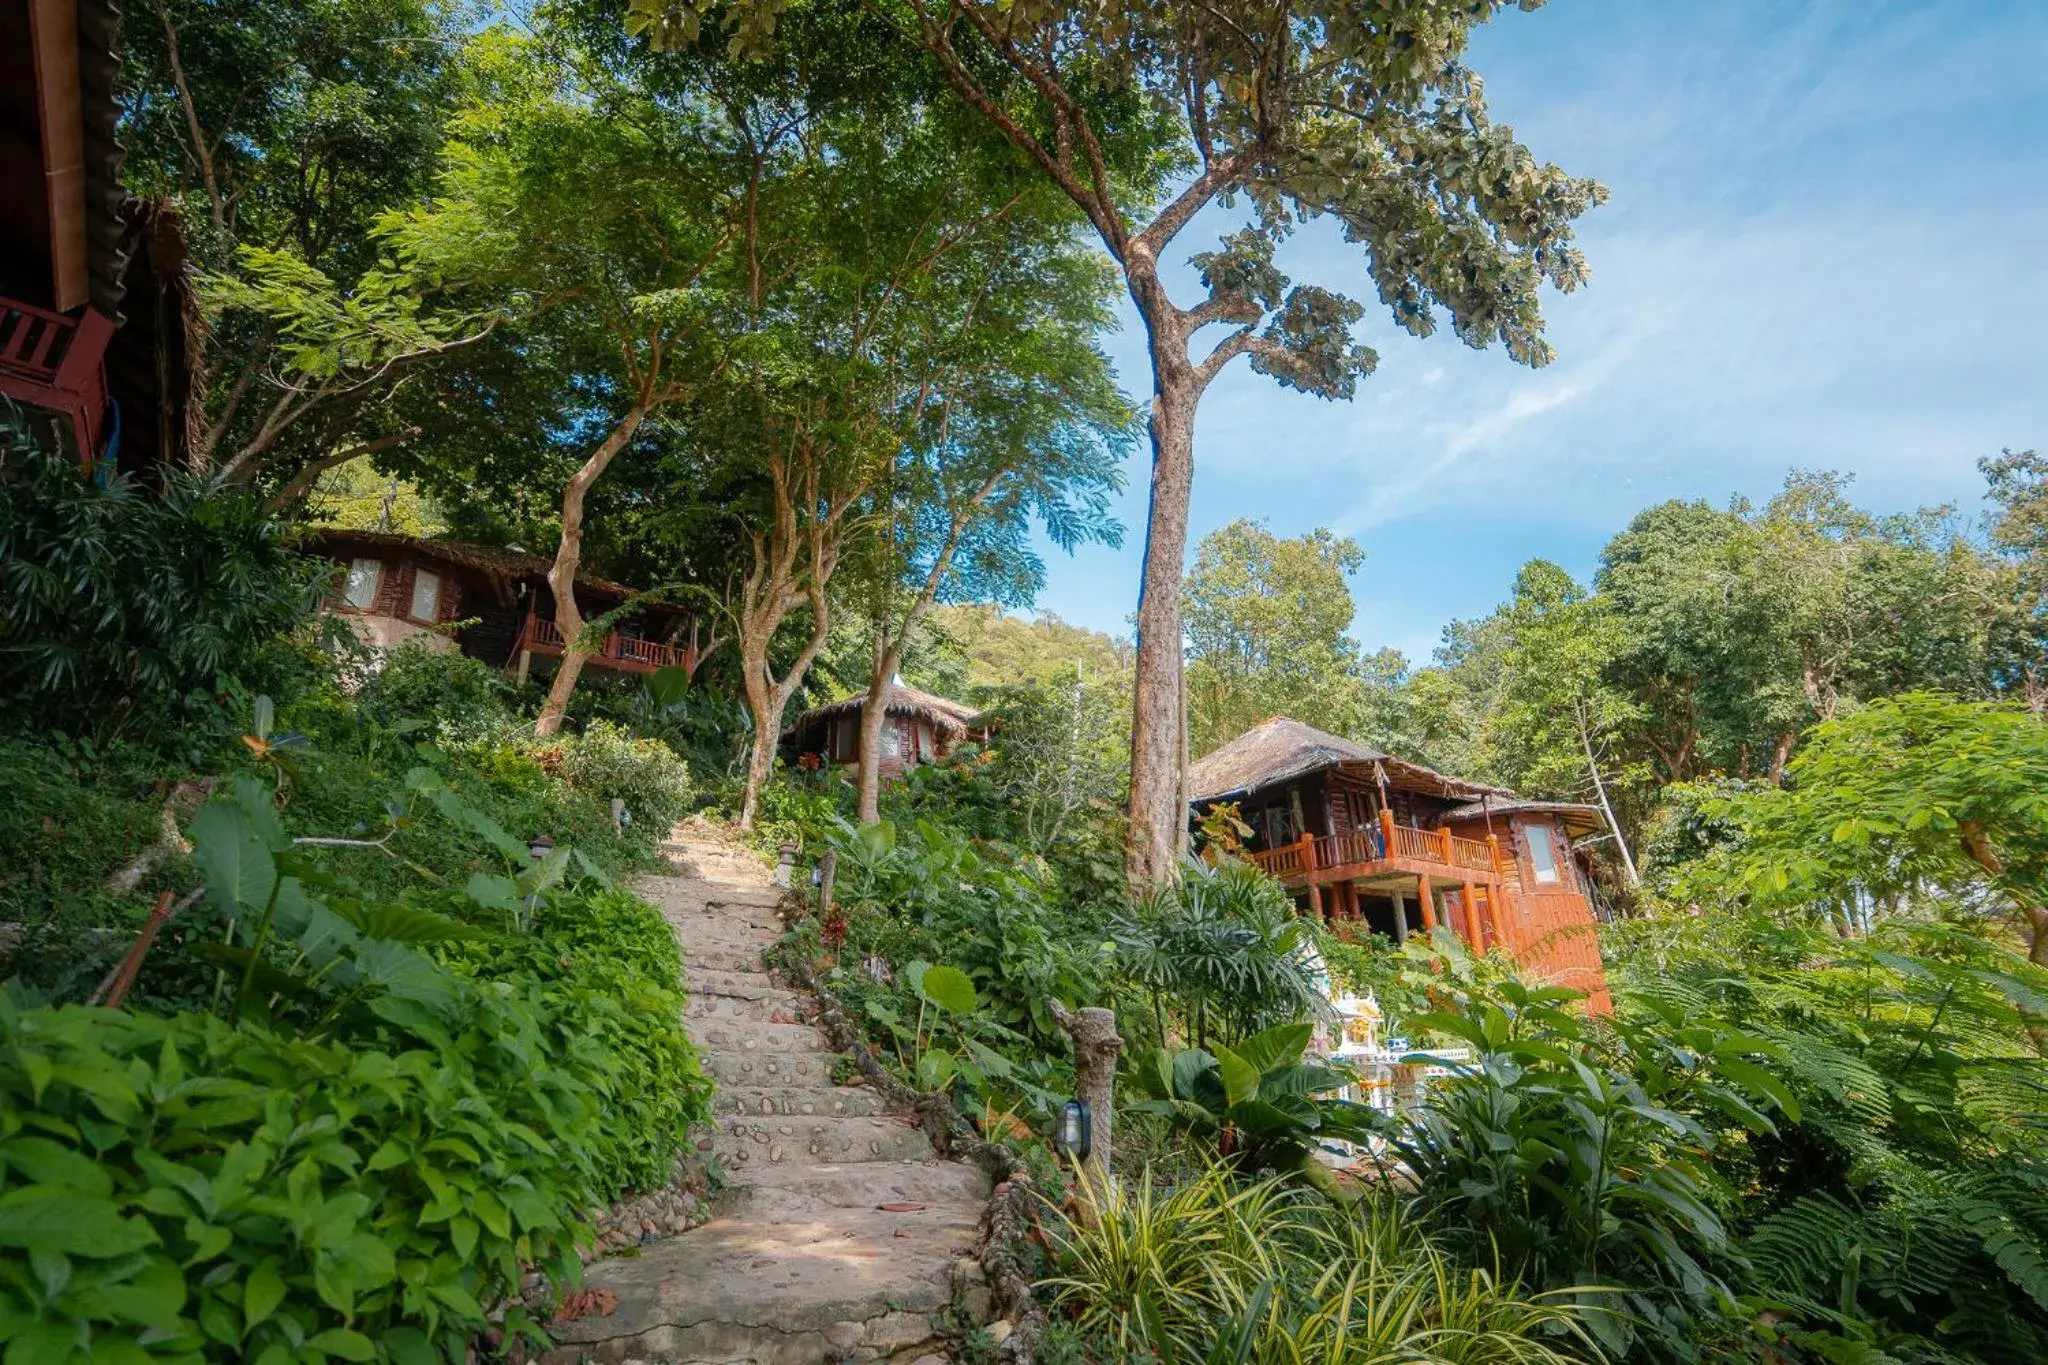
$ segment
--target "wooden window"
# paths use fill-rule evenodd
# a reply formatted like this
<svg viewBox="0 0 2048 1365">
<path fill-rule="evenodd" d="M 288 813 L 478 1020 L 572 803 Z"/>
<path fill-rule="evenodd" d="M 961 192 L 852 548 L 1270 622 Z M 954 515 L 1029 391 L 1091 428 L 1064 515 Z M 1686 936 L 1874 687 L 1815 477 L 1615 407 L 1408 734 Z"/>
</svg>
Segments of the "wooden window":
<svg viewBox="0 0 2048 1365">
<path fill-rule="evenodd" d="M 409 615 L 415 620 L 429 622 L 438 621 L 441 593 L 441 578 L 437 573 L 421 569 L 416 572 L 412 587 Z"/>
<path fill-rule="evenodd" d="M 886 760 L 900 759 L 904 756 L 905 746 L 904 723 L 895 717 L 885 717 L 881 730 L 881 757 Z"/>
<path fill-rule="evenodd" d="M 375 602 L 382 575 L 383 564 L 379 560 L 372 558 L 356 558 L 350 565 L 343 591 L 344 600 L 350 605 L 365 610 L 370 609 Z"/>
<path fill-rule="evenodd" d="M 1534 881 L 1540 884 L 1556 884 L 1559 880 L 1559 871 L 1552 842 L 1550 829 L 1546 826 L 1529 826 L 1525 831 L 1534 871 Z"/>
</svg>

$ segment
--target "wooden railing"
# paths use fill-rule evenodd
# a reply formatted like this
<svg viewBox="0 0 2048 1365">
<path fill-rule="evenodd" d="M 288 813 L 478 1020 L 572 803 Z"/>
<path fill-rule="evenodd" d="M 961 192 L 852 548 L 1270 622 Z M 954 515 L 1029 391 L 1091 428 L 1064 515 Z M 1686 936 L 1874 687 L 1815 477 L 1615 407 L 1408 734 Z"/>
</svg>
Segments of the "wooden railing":
<svg viewBox="0 0 2048 1365">
<path fill-rule="evenodd" d="M 591 656 L 589 662 L 600 667 L 612 667 L 627 671 L 651 672 L 661 667 L 676 666 L 690 670 L 690 649 L 611 633 L 606 636 L 598 653 Z M 557 621 L 528 613 L 518 648 L 549 654 L 561 654 L 566 648 L 566 641 Z"/>
<path fill-rule="evenodd" d="M 1426 863 L 1461 872 L 1477 872 L 1487 877 L 1502 876 L 1519 888 L 1519 876 L 1512 857 L 1502 855 L 1497 864 L 1494 847 L 1488 842 L 1457 837 L 1444 830 L 1424 830 L 1385 821 L 1379 827 L 1323 836 L 1311 836 L 1291 844 L 1250 854 L 1251 861 L 1276 877 L 1298 876 L 1315 870 L 1390 861 L 1387 850 L 1390 841 L 1393 861 Z"/>
<path fill-rule="evenodd" d="M 103 362 L 107 344 L 114 330 L 112 323 L 91 308 L 76 319 L 0 297 L 0 393 L 19 401 L 68 413 L 80 460 L 89 468 L 98 455 L 99 435 L 110 404 Z"/>
</svg>

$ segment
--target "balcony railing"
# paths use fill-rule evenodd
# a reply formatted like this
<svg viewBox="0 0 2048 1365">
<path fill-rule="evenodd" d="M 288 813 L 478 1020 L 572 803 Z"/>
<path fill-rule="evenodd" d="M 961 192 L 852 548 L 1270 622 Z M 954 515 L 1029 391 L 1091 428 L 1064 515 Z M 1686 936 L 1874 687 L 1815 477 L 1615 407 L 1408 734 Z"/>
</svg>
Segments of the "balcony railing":
<svg viewBox="0 0 2048 1365">
<path fill-rule="evenodd" d="M 1498 878 L 1519 889 L 1519 871 L 1514 859 L 1491 842 L 1457 837 L 1445 829 L 1427 830 L 1401 825 L 1386 817 L 1375 827 L 1331 835 L 1305 836 L 1301 841 L 1249 854 L 1252 861 L 1273 876 L 1284 879 L 1307 876 L 1318 871 L 1377 864 L 1400 865 L 1420 864 L 1445 869 L 1461 880 L 1475 872 L 1484 878 Z"/>
<path fill-rule="evenodd" d="M 109 405 L 103 358 L 114 329 L 110 321 L 89 308 L 76 319 L 0 297 L 0 392 L 21 402 L 64 412 L 69 418 L 81 461 L 89 467 L 97 456 L 99 435 Z"/>
<path fill-rule="evenodd" d="M 672 645 L 611 633 L 606 636 L 599 651 L 587 660 L 590 665 L 634 672 L 652 672 L 662 667 L 675 666 L 691 671 L 692 660 L 690 647 Z M 560 655 L 566 650 L 566 641 L 557 621 L 528 613 L 517 648 L 543 654 Z"/>
</svg>

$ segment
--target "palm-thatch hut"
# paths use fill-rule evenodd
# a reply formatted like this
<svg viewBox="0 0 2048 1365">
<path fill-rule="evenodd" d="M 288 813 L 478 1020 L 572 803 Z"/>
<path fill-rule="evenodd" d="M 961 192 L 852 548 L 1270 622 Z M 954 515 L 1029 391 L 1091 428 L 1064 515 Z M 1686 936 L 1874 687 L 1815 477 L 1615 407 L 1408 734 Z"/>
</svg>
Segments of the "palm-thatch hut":
<svg viewBox="0 0 2048 1365">
<path fill-rule="evenodd" d="M 967 705 L 892 680 L 886 695 L 885 718 L 881 732 L 881 766 L 884 776 L 899 775 L 906 767 L 944 757 L 955 745 L 970 737 L 986 737 L 980 713 Z M 785 731 L 782 744 L 799 762 L 807 757 L 820 764 L 851 764 L 859 761 L 861 720 L 869 697 L 864 692 L 803 712 Z"/>
</svg>

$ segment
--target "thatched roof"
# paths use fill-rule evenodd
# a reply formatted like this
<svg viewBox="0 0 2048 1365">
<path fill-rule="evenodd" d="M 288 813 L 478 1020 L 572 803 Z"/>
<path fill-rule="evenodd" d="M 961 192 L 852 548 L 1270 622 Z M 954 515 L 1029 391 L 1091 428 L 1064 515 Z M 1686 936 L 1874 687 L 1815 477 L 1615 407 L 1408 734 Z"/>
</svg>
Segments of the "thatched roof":
<svg viewBox="0 0 2048 1365">
<path fill-rule="evenodd" d="M 1440 774 L 1431 769 L 1364 746 L 1284 716 L 1274 718 L 1235 738 L 1192 765 L 1189 771 L 1189 800 L 1198 803 L 1253 792 L 1326 770 L 1344 770 L 1374 781 L 1382 771 L 1389 786 L 1453 800 L 1474 800 L 1484 795 L 1504 794 L 1501 789 Z"/>
<path fill-rule="evenodd" d="M 910 717 L 931 724 L 935 732 L 949 739 L 961 739 L 980 717 L 980 713 L 970 706 L 899 683 L 890 684 L 885 707 L 886 714 Z M 861 714 L 867 702 L 867 694 L 863 692 L 804 712 L 787 729 L 785 733 L 795 732 L 824 721 Z"/>
<path fill-rule="evenodd" d="M 418 537 L 399 533 L 322 526 L 299 534 L 294 546 L 307 552 L 336 556 L 350 555 L 363 551 L 382 552 L 405 551 L 482 574 L 494 580 L 503 592 L 509 583 L 534 579 L 544 580 L 553 563 L 550 558 L 517 549 Z M 636 589 L 592 574 L 578 573 L 577 586 L 592 593 L 622 599 L 636 595 Z M 679 610 L 678 605 L 652 595 L 641 597 L 643 605 Z"/>
<path fill-rule="evenodd" d="M 1521 814 L 1555 814 L 1568 831 L 1590 833 L 1605 828 L 1605 819 L 1599 807 L 1593 804 L 1525 798 L 1505 793 L 1466 804 L 1445 813 L 1443 818 L 1448 821 L 1477 820 L 1490 816 L 1500 817 Z"/>
</svg>

